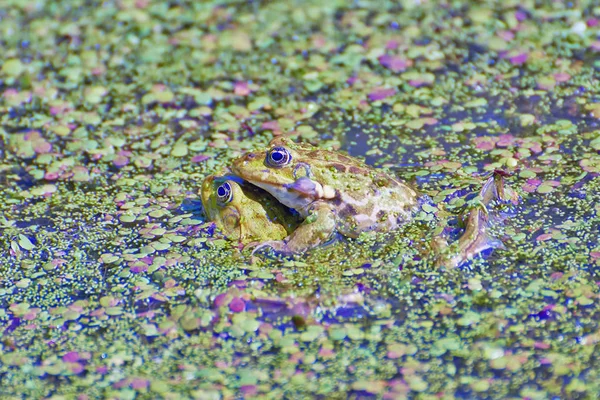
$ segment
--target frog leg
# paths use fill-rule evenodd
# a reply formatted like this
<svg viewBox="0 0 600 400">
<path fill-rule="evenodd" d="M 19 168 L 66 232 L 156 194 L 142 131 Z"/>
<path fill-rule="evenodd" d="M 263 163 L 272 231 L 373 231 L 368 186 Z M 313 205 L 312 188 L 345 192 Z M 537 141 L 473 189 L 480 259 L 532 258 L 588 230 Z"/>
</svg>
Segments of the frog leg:
<svg viewBox="0 0 600 400">
<path fill-rule="evenodd" d="M 465 219 L 465 231 L 454 246 L 449 246 L 446 240 L 440 234 L 434 239 L 432 246 L 437 255 L 436 260 L 436 266 L 445 265 L 449 267 L 456 267 L 471 258 L 485 250 L 504 247 L 501 241 L 489 235 L 488 231 L 490 225 L 488 211 L 488 207 L 497 201 L 508 202 L 515 204 L 518 202 L 518 197 L 514 191 L 505 185 L 503 174 L 495 171 L 484 184 L 479 194 L 479 203 L 469 210 Z M 452 247 L 456 249 L 453 253 L 447 250 Z"/>
<path fill-rule="evenodd" d="M 445 239 L 440 236 L 436 237 L 433 244 L 434 250 L 437 254 L 436 261 L 436 266 L 445 266 L 451 268 L 457 267 L 471 258 L 488 249 L 499 248 L 503 247 L 502 242 L 490 236 L 488 232 L 489 228 L 489 222 L 487 210 L 484 206 L 480 205 L 473 208 L 467 213 L 465 231 L 455 244 L 449 246 Z"/>
<path fill-rule="evenodd" d="M 302 252 L 314 247 L 318 246 L 328 241 L 335 231 L 337 223 L 337 218 L 334 208 L 326 202 L 315 202 L 310 208 L 307 217 L 299 227 L 285 240 L 288 248 L 295 252 Z"/>
<path fill-rule="evenodd" d="M 332 206 L 326 202 L 314 202 L 308 210 L 308 215 L 301 225 L 295 230 L 285 239 L 281 241 L 271 241 L 263 243 L 254 249 L 253 253 L 265 247 L 271 247 L 276 251 L 284 254 L 303 253 L 311 248 L 319 246 L 329 240 L 335 231 L 337 221 L 336 214 Z"/>
</svg>

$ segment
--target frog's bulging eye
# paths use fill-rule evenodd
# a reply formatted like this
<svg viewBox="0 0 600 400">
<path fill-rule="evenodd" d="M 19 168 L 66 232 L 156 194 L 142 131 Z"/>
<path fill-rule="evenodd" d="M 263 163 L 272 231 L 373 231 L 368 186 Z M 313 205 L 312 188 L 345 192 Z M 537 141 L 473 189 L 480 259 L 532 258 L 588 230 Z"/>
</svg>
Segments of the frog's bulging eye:
<svg viewBox="0 0 600 400">
<path fill-rule="evenodd" d="M 267 154 L 266 161 L 267 165 L 275 168 L 279 168 L 284 166 L 290 163 L 292 159 L 292 155 L 286 148 L 282 147 L 275 147 Z"/>
<path fill-rule="evenodd" d="M 222 184 L 217 188 L 217 198 L 219 202 L 223 204 L 231 201 L 233 197 L 233 193 L 231 187 L 229 183 L 226 182 Z"/>
</svg>

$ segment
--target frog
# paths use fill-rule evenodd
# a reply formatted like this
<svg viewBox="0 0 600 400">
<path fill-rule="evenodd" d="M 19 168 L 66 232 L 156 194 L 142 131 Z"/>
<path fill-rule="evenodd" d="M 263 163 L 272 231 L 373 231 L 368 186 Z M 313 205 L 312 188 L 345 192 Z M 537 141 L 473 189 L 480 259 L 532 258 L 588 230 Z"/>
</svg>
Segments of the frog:
<svg viewBox="0 0 600 400">
<path fill-rule="evenodd" d="M 286 239 L 268 241 L 255 250 L 267 246 L 283 254 L 301 253 L 331 241 L 336 233 L 349 238 L 356 238 L 364 232 L 388 232 L 409 222 L 419 205 L 419 193 L 413 186 L 381 169 L 371 167 L 358 158 L 336 151 L 321 149 L 306 143 L 297 143 L 284 136 L 278 136 L 271 140 L 266 149 L 259 151 L 251 151 L 234 160 L 230 167 L 233 174 L 271 194 L 277 201 L 298 212 L 303 221 Z"/>
<path fill-rule="evenodd" d="M 229 239 L 237 242 L 243 247 L 270 241 L 271 240 L 281 240 L 288 236 L 297 228 L 301 221 L 298 214 L 288 209 L 267 192 L 234 176 L 228 175 L 221 176 L 215 175 L 209 175 L 204 179 L 199 193 L 207 219 L 214 222 L 217 228 Z"/>
</svg>

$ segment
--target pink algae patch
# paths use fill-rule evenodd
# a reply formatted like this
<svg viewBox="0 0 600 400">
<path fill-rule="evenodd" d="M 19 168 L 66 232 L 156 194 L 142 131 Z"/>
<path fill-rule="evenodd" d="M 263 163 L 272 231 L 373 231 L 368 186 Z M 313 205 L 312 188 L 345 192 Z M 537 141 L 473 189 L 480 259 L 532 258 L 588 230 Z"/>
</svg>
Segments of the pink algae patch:
<svg viewBox="0 0 600 400">
<path fill-rule="evenodd" d="M 49 153 L 52 149 L 52 145 L 48 142 L 44 140 L 43 140 L 36 142 L 33 147 L 34 151 L 39 154 Z"/>
<path fill-rule="evenodd" d="M 538 179 L 528 179 L 522 186 L 523 190 L 529 193 L 535 192 L 536 188 L 541 185 L 542 181 Z"/>
<path fill-rule="evenodd" d="M 394 72 L 400 72 L 405 70 L 413 64 L 412 60 L 386 54 L 379 57 L 379 61 L 381 65 Z"/>
<path fill-rule="evenodd" d="M 136 264 L 130 267 L 130 271 L 133 273 L 139 273 L 146 272 L 148 269 L 148 265 L 141 263 L 140 264 Z"/>
<path fill-rule="evenodd" d="M 239 298 L 233 298 L 229 304 L 229 309 L 233 312 L 237 313 L 245 311 L 246 305 L 243 299 Z"/>
<path fill-rule="evenodd" d="M 515 140 L 514 136 L 506 134 L 499 136 L 497 142 L 496 141 L 496 146 L 501 147 L 507 147 L 511 145 L 515 142 Z"/>
<path fill-rule="evenodd" d="M 335 352 L 331 349 L 322 347 L 319 351 L 318 354 L 320 357 L 325 358 L 331 358 L 335 357 Z"/>
<path fill-rule="evenodd" d="M 256 385 L 242 385 L 244 386 L 240 386 L 240 392 L 245 396 L 250 396 L 248 397 L 256 396 L 258 393 L 258 389 Z"/>
<path fill-rule="evenodd" d="M 562 73 L 557 73 L 553 76 L 556 82 L 562 83 L 563 82 L 567 82 L 571 77 L 571 75 L 565 72 L 560 72 Z"/>
<path fill-rule="evenodd" d="M 378 88 L 369 93 L 368 96 L 369 100 L 374 101 L 382 100 L 389 97 L 394 95 L 396 92 L 396 90 L 392 88 L 387 89 L 383 88 Z"/>
<path fill-rule="evenodd" d="M 213 305 L 218 308 L 222 306 L 227 305 L 227 301 L 229 300 L 228 295 L 227 293 L 221 293 L 216 296 L 213 301 Z"/>
<path fill-rule="evenodd" d="M 514 15 L 516 20 L 520 22 L 525 20 L 527 19 L 527 15 L 525 12 L 518 10 L 517 12 L 516 10 Z"/>
<path fill-rule="evenodd" d="M 108 367 L 106 366 L 99 366 L 96 368 L 96 372 L 100 374 L 106 374 L 108 371 Z"/>
<path fill-rule="evenodd" d="M 475 145 L 476 148 L 482 150 L 491 150 L 495 148 L 495 143 L 494 138 L 488 137 L 478 137 L 474 139 Z"/>
<path fill-rule="evenodd" d="M 278 121 L 274 120 L 273 121 L 269 121 L 262 123 L 261 128 L 261 130 L 270 130 L 272 131 L 274 135 L 280 135 L 281 133 L 281 129 L 279 124 Z"/>
<path fill-rule="evenodd" d="M 71 351 L 62 356 L 62 360 L 65 362 L 73 363 L 78 361 L 80 359 L 79 354 L 79 353 L 75 351 Z"/>
<path fill-rule="evenodd" d="M 27 91 L 19 91 L 15 89 L 11 88 L 3 92 L 3 97 L 8 101 L 14 104 L 29 103 L 32 99 L 31 92 Z"/>
<path fill-rule="evenodd" d="M 388 359 L 397 359 L 403 356 L 405 354 L 401 352 L 388 351 L 386 355 Z"/>
<path fill-rule="evenodd" d="M 417 79 L 413 79 L 408 82 L 410 86 L 417 87 L 426 86 L 431 84 L 432 83 L 426 80 Z"/>
<path fill-rule="evenodd" d="M 508 42 L 512 41 L 514 38 L 514 33 L 511 31 L 500 31 L 499 33 L 498 31 L 498 36 L 504 40 Z"/>
<path fill-rule="evenodd" d="M 23 137 L 24 141 L 30 142 L 34 152 L 40 154 L 49 153 L 52 149 L 52 145 L 42 136 L 40 132 L 36 131 L 30 131 L 26 133 Z"/>
<path fill-rule="evenodd" d="M 121 389 L 127 386 L 130 381 L 129 379 L 123 379 L 114 383 L 113 384 L 113 388 L 117 389 Z"/>
<path fill-rule="evenodd" d="M 522 53 L 512 56 L 509 57 L 509 60 L 512 64 L 517 65 L 521 65 L 525 63 L 528 59 L 528 54 L 526 53 Z"/>
<path fill-rule="evenodd" d="M 66 113 L 67 112 L 72 110 L 74 108 L 70 105 L 72 104 L 65 103 L 61 103 L 61 104 L 51 106 L 50 109 L 50 114 L 54 116 L 57 115 L 61 115 Z"/>
<path fill-rule="evenodd" d="M 275 130 L 280 130 L 280 127 L 278 121 L 266 121 L 268 122 L 264 122 L 261 126 L 261 129 L 268 130 L 272 130 L 277 131 Z"/>
<path fill-rule="evenodd" d="M 3 96 L 7 98 L 15 96 L 19 94 L 19 91 L 15 89 L 11 88 L 9 88 L 3 92 Z"/>
<path fill-rule="evenodd" d="M 555 272 L 550 275 L 550 279 L 555 280 L 557 280 L 563 277 L 564 275 L 564 273 L 560 272 Z"/>
<path fill-rule="evenodd" d="M 130 388 L 138 390 L 141 389 L 145 389 L 149 387 L 150 383 L 148 379 L 138 378 L 133 378 L 130 384 Z"/>
<path fill-rule="evenodd" d="M 195 162 L 194 163 L 198 162 L 202 162 L 207 160 L 211 157 L 204 155 L 197 155 L 191 158 L 191 162 Z"/>
<path fill-rule="evenodd" d="M 386 47 L 385 48 L 389 50 L 393 50 L 398 48 L 399 46 L 399 42 L 395 40 L 391 39 L 386 43 Z"/>
<path fill-rule="evenodd" d="M 29 312 L 23 315 L 22 319 L 27 321 L 31 321 L 35 319 L 36 319 L 39 309 L 30 309 Z"/>
<path fill-rule="evenodd" d="M 542 148 L 540 143 L 538 142 L 531 142 L 527 143 L 527 141 L 523 147 L 528 148 L 533 152 L 535 153 L 539 153 L 542 152 Z"/>
<path fill-rule="evenodd" d="M 251 90 L 247 82 L 239 81 L 234 84 L 234 94 L 240 96 L 246 96 L 250 94 Z"/>
<path fill-rule="evenodd" d="M 536 239 L 536 241 L 544 241 L 548 240 L 552 238 L 552 234 L 548 233 L 547 233 L 539 235 Z"/>
<path fill-rule="evenodd" d="M 123 167 L 129 164 L 130 159 L 127 157 L 123 155 L 117 155 L 113 161 L 113 164 L 117 167 Z"/>
</svg>

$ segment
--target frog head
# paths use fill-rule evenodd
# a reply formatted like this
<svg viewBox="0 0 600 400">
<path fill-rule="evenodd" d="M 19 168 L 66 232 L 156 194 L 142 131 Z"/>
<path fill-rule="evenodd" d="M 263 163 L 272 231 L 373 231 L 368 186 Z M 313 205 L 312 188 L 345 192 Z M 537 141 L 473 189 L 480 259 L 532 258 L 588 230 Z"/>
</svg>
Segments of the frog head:
<svg viewBox="0 0 600 400">
<path fill-rule="evenodd" d="M 203 182 L 200 192 L 201 199 L 206 217 L 210 220 L 215 222 L 216 225 L 225 235 L 234 240 L 242 240 L 241 230 L 242 216 L 244 213 L 244 208 L 245 196 L 239 183 L 234 181 L 214 176 L 208 176 Z"/>
<path fill-rule="evenodd" d="M 243 181 L 239 178 L 234 176 L 226 176 L 222 177 L 208 176 L 203 182 L 200 193 L 205 213 L 208 219 L 215 222 L 216 226 L 229 238 L 246 244 L 253 241 L 281 240 L 296 228 L 299 222 L 297 217 L 279 203 L 268 193 Z"/>
<path fill-rule="evenodd" d="M 314 201 L 322 199 L 333 199 L 336 195 L 336 185 L 343 185 L 352 167 L 358 172 L 360 165 L 354 159 L 335 152 L 324 150 L 305 144 L 298 144 L 284 137 L 275 137 L 265 150 L 250 152 L 234 161 L 231 170 L 241 178 L 269 192 L 280 202 L 291 208 L 302 210 Z"/>
</svg>

